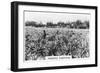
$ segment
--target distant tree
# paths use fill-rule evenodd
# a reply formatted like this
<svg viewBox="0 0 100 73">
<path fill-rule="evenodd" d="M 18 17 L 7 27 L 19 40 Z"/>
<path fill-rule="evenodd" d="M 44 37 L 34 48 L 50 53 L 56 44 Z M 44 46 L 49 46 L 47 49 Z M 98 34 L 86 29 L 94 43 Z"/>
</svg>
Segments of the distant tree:
<svg viewBox="0 0 100 73">
<path fill-rule="evenodd" d="M 65 22 L 59 22 L 57 24 L 59 27 L 63 27 L 64 23 Z"/>
<path fill-rule="evenodd" d="M 89 28 L 89 21 L 85 21 L 84 23 L 86 24 L 86 28 Z"/>
<path fill-rule="evenodd" d="M 53 23 L 51 22 L 47 22 L 47 27 L 52 27 L 53 25 Z"/>
<path fill-rule="evenodd" d="M 76 23 L 78 25 L 82 24 L 81 20 L 77 20 Z"/>
<path fill-rule="evenodd" d="M 65 24 L 66 26 L 64 27 L 70 28 L 71 23 L 70 22 L 66 22 Z"/>
<path fill-rule="evenodd" d="M 24 24 L 27 26 L 36 26 L 38 24 L 34 21 L 28 21 Z"/>
<path fill-rule="evenodd" d="M 76 22 L 72 22 L 70 25 L 70 28 L 76 28 Z"/>
</svg>

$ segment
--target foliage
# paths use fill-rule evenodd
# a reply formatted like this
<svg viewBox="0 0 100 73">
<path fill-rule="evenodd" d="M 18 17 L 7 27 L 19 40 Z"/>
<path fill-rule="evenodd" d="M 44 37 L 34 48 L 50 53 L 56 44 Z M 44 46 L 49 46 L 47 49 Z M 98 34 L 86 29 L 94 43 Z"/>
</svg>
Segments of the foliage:
<svg viewBox="0 0 100 73">
<path fill-rule="evenodd" d="M 72 30 L 59 30 L 55 29 L 51 31 L 52 30 L 40 30 L 26 27 L 28 28 L 26 28 L 25 37 L 25 60 L 30 60 L 45 59 L 46 56 L 58 56 L 67 55 L 65 56 L 69 55 L 73 57 L 71 58 L 84 58 L 89 57 L 89 47 L 88 42 L 89 44 L 88 37 L 88 29 L 87 31 L 81 30 L 82 31 Z"/>
<path fill-rule="evenodd" d="M 83 22 L 80 20 L 76 20 L 78 21 L 70 22 L 60 22 L 56 23 L 56 24 L 52 22 L 48 22 L 45 24 L 41 23 L 43 22 L 38 23 L 34 21 L 28 21 L 24 24 L 27 26 L 38 27 L 47 27 L 52 28 L 61 27 L 66 28 L 70 28 L 83 29 L 88 29 L 89 27 L 89 21 L 85 21 Z"/>
</svg>

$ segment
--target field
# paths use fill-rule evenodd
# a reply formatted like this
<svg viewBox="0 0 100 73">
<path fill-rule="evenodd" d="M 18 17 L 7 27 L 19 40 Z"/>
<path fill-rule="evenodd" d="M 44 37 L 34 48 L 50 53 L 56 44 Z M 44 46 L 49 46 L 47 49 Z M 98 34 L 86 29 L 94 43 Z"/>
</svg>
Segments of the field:
<svg viewBox="0 0 100 73">
<path fill-rule="evenodd" d="M 89 29 L 76 29 L 60 28 L 55 28 L 39 27 L 41 28 L 32 27 L 28 26 L 28 28 L 26 25 L 25 30 L 25 59 L 26 61 L 31 60 L 45 60 L 45 57 L 48 56 L 70 56 L 73 58 L 71 59 L 76 58 L 88 58 L 90 56 L 89 51 Z"/>
</svg>

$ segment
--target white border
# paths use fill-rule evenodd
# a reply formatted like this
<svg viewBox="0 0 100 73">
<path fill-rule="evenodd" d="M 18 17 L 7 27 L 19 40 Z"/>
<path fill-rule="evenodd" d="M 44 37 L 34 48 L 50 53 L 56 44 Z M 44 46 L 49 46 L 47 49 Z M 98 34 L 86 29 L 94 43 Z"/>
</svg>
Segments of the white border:
<svg viewBox="0 0 100 73">
<path fill-rule="evenodd" d="M 19 37 L 18 41 L 19 39 L 18 46 L 19 44 L 18 49 L 18 68 L 30 68 L 43 67 L 58 66 L 63 66 L 67 65 L 65 66 L 78 65 L 93 64 L 95 64 L 95 10 L 91 9 L 84 9 L 72 8 L 68 8 L 52 7 L 36 6 L 35 6 L 19 5 L 18 8 L 19 9 L 18 12 L 18 22 L 19 20 L 18 24 L 19 28 L 18 26 L 19 33 L 18 36 L 19 34 L 18 39 Z M 91 14 L 90 25 L 90 31 L 89 35 L 90 33 L 90 37 L 89 41 L 90 39 L 90 45 L 89 43 L 90 49 L 90 57 L 86 59 L 81 59 L 83 58 L 79 59 L 73 59 L 61 60 L 49 61 L 51 60 L 33 61 L 27 62 L 23 62 L 23 47 L 24 49 L 23 44 L 23 36 L 24 38 L 23 33 L 24 35 L 23 30 L 24 30 L 23 25 L 24 25 L 23 20 L 23 11 L 25 10 L 40 11 L 48 11 L 63 12 L 61 11 L 66 12 L 73 12 L 78 13 L 76 12 L 81 13 L 89 13 Z"/>
</svg>

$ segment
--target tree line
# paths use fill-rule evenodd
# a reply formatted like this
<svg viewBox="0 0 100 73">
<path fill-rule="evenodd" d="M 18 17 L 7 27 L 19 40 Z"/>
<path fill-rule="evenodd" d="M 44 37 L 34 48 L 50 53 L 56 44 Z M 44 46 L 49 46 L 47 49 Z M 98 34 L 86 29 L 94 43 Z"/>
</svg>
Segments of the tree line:
<svg viewBox="0 0 100 73">
<path fill-rule="evenodd" d="M 83 22 L 80 20 L 76 20 L 78 21 L 70 22 L 61 22 L 61 21 L 57 23 L 49 22 L 48 22 L 45 24 L 41 23 L 43 22 L 38 23 L 34 21 L 27 21 L 25 24 L 25 26 L 40 27 L 44 27 L 53 28 L 61 27 L 65 28 L 69 28 L 82 29 L 89 29 L 89 21 L 85 21 Z"/>
</svg>

